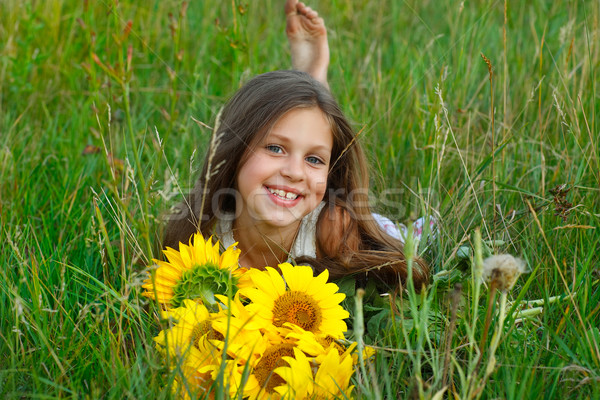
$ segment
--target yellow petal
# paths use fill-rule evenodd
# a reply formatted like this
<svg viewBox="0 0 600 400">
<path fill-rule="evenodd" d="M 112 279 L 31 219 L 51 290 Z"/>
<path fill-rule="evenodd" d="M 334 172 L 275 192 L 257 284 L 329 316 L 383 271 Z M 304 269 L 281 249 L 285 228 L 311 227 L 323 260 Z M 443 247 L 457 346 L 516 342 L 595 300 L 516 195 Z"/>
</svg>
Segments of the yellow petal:
<svg viewBox="0 0 600 400">
<path fill-rule="evenodd" d="M 167 247 L 163 252 L 167 258 L 167 259 L 170 263 L 179 265 L 183 265 L 183 261 L 181 257 L 180 252 L 172 248 Z M 182 245 L 184 244 L 180 244 L 180 249 Z"/>
<path fill-rule="evenodd" d="M 343 293 L 335 293 L 322 297 L 318 300 L 320 306 L 324 308 L 332 308 L 337 306 L 345 299 L 346 295 Z"/>
<path fill-rule="evenodd" d="M 305 292 L 310 285 L 313 279 L 313 271 L 311 267 L 305 266 L 298 266 L 294 267 L 287 263 L 285 264 L 280 264 L 279 266 L 282 271 L 285 281 L 290 289 L 291 290 L 296 290 Z"/>
<path fill-rule="evenodd" d="M 267 267 L 267 271 L 263 271 L 253 270 L 249 271 L 250 277 L 257 288 L 264 293 L 265 296 L 270 297 L 279 296 L 285 292 L 285 284 L 283 280 L 279 274 L 273 268 Z"/>
<path fill-rule="evenodd" d="M 183 244 L 180 244 L 180 252 L 179 252 L 182 262 L 182 263 L 185 267 L 189 269 L 193 266 L 193 258 L 194 258 L 193 254 L 189 251 L 193 249 L 192 248 Z"/>
</svg>

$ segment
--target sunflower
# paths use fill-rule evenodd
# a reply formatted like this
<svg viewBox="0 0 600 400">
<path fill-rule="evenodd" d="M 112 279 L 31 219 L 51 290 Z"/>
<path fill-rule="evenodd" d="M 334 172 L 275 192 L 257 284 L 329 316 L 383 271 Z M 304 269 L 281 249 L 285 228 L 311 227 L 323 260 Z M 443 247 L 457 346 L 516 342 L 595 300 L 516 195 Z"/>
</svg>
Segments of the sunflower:
<svg viewBox="0 0 600 400">
<path fill-rule="evenodd" d="M 253 316 L 246 310 L 241 301 L 238 293 L 232 300 L 224 296 L 216 295 L 217 298 L 226 308 L 215 314 L 214 320 L 212 324 L 213 329 L 218 332 L 225 338 L 224 342 L 218 344 L 220 350 L 226 349 L 228 356 L 237 360 L 240 364 L 244 365 L 248 363 L 254 364 L 258 358 L 262 355 L 268 343 L 267 337 L 263 337 L 261 330 L 259 330 L 260 326 L 253 322 Z"/>
<path fill-rule="evenodd" d="M 174 378 L 172 388 L 172 393 L 176 399 L 191 400 L 201 398 L 205 398 L 206 394 L 209 393 L 213 382 L 210 371 L 205 373 L 200 373 L 195 369 L 182 366 L 178 374 Z"/>
<path fill-rule="evenodd" d="M 286 383 L 273 389 L 284 398 L 297 399 L 326 399 L 342 397 L 350 399 L 353 386 L 348 385 L 353 372 L 352 357 L 346 354 L 341 356 L 337 349 L 333 346 L 318 359 L 312 359 L 308 357 L 298 348 L 294 348 L 294 357 L 286 356 L 282 358 L 289 365 L 277 368 L 273 371 Z M 319 367 L 315 368 L 315 360 Z"/>
<path fill-rule="evenodd" d="M 357 342 L 349 342 L 335 339 L 327 335 L 316 335 L 311 332 L 305 331 L 300 328 L 290 324 L 286 324 L 290 329 L 284 338 L 294 340 L 297 347 L 303 351 L 306 355 L 314 357 L 316 362 L 320 363 L 321 358 L 328 353 L 331 348 L 335 348 L 343 359 L 349 355 L 352 357 L 353 365 L 357 365 L 359 361 L 359 356 L 357 348 Z M 370 346 L 364 346 L 362 355 L 364 361 L 372 361 L 376 352 L 374 348 Z"/>
<path fill-rule="evenodd" d="M 177 372 L 172 391 L 181 398 L 194 398 L 201 393 L 208 393 L 212 384 L 212 372 L 218 368 L 218 363 L 223 357 L 218 345 L 223 339 L 222 335 L 212 327 L 212 317 L 204 305 L 185 299 L 183 305 L 185 306 L 161 313 L 163 317 L 175 321 L 172 327 L 162 331 L 154 339 L 160 352 L 167 356 L 170 362 L 170 369 Z"/>
<path fill-rule="evenodd" d="M 253 390 L 244 391 L 248 395 L 250 400 L 260 400 L 274 398 L 279 398 L 279 394 L 275 392 L 275 388 L 286 384 L 285 380 L 273 371 L 278 368 L 289 365 L 284 358 L 293 358 L 295 344 L 284 342 L 269 345 L 254 366 L 252 373 L 253 379 L 257 384 Z"/>
<path fill-rule="evenodd" d="M 220 301 L 232 307 L 228 309 L 223 309 L 217 313 L 210 313 L 204 305 L 188 299 L 183 300 L 184 306 L 162 312 L 162 317 L 174 322 L 170 328 L 162 331 L 154 340 L 160 352 L 169 359 L 171 369 L 177 372 L 173 389 L 178 395 L 184 398 L 193 397 L 193 393 L 200 394 L 209 393 L 215 381 L 230 392 L 231 397 L 240 391 L 256 393 L 260 391 L 256 377 L 249 372 L 263 354 L 267 344 L 258 328 L 248 329 L 247 320 L 236 317 L 244 310 L 238 295 L 230 302 L 227 297 L 217 295 Z M 226 351 L 227 355 L 222 354 Z"/>
<path fill-rule="evenodd" d="M 317 356 L 326 353 L 332 347 L 336 348 L 341 356 L 346 352 L 351 353 L 356 345 L 356 343 L 352 343 L 348 348 L 342 343 L 331 336 L 323 334 L 315 334 L 309 331 L 306 331 L 292 324 L 286 323 L 284 326 L 290 329 L 289 330 L 284 338 L 295 340 L 296 346 L 309 356 Z"/>
<path fill-rule="evenodd" d="M 195 233 L 188 246 L 180 242 L 179 251 L 169 248 L 163 251 L 168 261 L 152 260 L 158 267 L 155 272 L 154 276 L 149 277 L 142 287 L 146 290 L 141 294 L 150 298 L 155 298 L 164 305 L 175 308 L 181 306 L 184 299 L 199 301 L 214 308 L 216 303 L 214 295 L 235 292 L 235 289 L 244 270 L 238 268 L 238 262 L 240 250 L 234 248 L 235 244 L 226 249 L 224 253 L 219 255 L 219 242 L 212 245 L 212 237 L 205 241 L 200 233 Z"/>
<path fill-rule="evenodd" d="M 251 369 L 248 365 L 242 365 L 236 360 L 229 360 L 229 359 L 224 362 L 220 368 L 216 368 L 212 373 L 212 379 L 229 395 L 228 397 L 232 399 L 237 398 L 245 398 L 250 397 L 251 393 L 258 392 L 259 388 L 258 383 L 255 376 L 250 373 Z"/>
<path fill-rule="evenodd" d="M 215 342 L 223 341 L 223 335 L 219 332 L 212 328 L 213 318 L 204 305 L 185 299 L 182 306 L 162 313 L 162 317 L 166 319 L 171 319 L 175 321 L 174 325 L 166 330 L 162 330 L 154 340 L 160 352 L 167 353 L 170 358 L 180 358 L 197 362 L 201 361 L 205 361 L 205 365 L 211 364 L 214 358 L 220 358 L 219 351 Z"/>
<path fill-rule="evenodd" d="M 332 283 L 327 283 L 328 277 L 328 271 L 326 270 L 314 278 L 312 268 L 308 266 L 293 266 L 289 263 L 279 264 L 283 277 L 273 268 L 267 267 L 265 271 L 251 270 L 248 275 L 255 287 L 240 288 L 240 293 L 250 299 L 251 303 L 245 307 L 251 312 L 255 314 L 256 321 L 262 323 L 265 330 L 279 329 L 281 331 L 287 331 L 283 324 L 290 323 L 310 332 L 329 335 L 336 339 L 342 337 L 347 328 L 346 323 L 342 320 L 349 316 L 348 312 L 339 304 L 346 296 L 342 293 L 337 293 L 338 286 Z"/>
</svg>

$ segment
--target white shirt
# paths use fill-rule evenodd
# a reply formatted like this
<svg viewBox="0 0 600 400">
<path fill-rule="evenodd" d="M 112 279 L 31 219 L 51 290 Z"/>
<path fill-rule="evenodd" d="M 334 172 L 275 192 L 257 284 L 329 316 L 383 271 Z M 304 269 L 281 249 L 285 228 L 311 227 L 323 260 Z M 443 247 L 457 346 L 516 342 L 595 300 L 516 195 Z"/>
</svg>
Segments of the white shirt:
<svg viewBox="0 0 600 400">
<path fill-rule="evenodd" d="M 302 219 L 297 235 L 290 251 L 289 258 L 294 259 L 304 256 L 316 258 L 316 225 L 321 211 L 326 204 L 322 201 L 316 208 Z M 236 242 L 233 236 L 232 226 L 234 218 L 234 214 L 225 214 L 225 218 L 219 219 L 216 225 L 215 233 L 218 236 L 223 247 L 227 248 Z M 387 218 L 378 214 L 372 213 L 374 219 L 387 234 L 403 242 L 406 235 L 406 227 L 403 225 L 397 225 Z"/>
</svg>

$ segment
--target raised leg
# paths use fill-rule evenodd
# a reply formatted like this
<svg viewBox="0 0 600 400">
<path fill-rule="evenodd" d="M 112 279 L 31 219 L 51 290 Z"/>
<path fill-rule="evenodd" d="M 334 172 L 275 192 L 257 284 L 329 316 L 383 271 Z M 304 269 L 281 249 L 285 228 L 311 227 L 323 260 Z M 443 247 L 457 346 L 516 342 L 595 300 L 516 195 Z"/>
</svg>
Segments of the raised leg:
<svg viewBox="0 0 600 400">
<path fill-rule="evenodd" d="M 327 31 L 325 25 L 324 20 L 318 16 L 318 13 L 298 0 L 286 0 L 285 6 L 286 20 L 286 32 L 290 47 L 292 59 L 292 66 L 294 69 L 306 72 L 322 83 L 327 87 L 327 71 L 329 63 L 329 48 L 327 38 Z"/>
</svg>

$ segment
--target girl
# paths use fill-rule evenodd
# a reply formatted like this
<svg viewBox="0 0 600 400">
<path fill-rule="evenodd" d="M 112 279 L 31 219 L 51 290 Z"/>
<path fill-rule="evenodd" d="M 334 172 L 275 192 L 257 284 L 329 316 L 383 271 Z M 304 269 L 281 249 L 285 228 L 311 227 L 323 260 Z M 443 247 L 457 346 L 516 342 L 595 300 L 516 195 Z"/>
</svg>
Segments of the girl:
<svg viewBox="0 0 600 400">
<path fill-rule="evenodd" d="M 372 213 L 368 203 L 368 170 L 365 157 L 352 129 L 327 88 L 326 76 L 329 54 L 324 23 L 313 10 L 296 0 L 286 0 L 287 31 L 294 67 L 309 72 L 291 71 L 276 71 L 257 76 L 240 89 L 224 107 L 214 141 L 195 188 L 179 206 L 167 225 L 164 245 L 178 249 L 179 242 L 187 243 L 193 233 L 199 230 L 205 237 L 215 234 L 225 248 L 237 241 L 241 251 L 240 265 L 246 267 L 273 266 L 291 259 L 298 263 L 311 264 L 318 273 L 327 268 L 333 280 L 351 274 L 365 274 L 393 287 L 406 279 L 407 267 L 402 244 L 390 221 Z M 413 264 L 413 280 L 417 290 L 429 280 L 429 270 L 425 263 L 418 259 Z"/>
<path fill-rule="evenodd" d="M 365 272 L 394 287 L 407 276 L 406 262 L 402 249 L 402 242 L 388 234 L 377 222 L 369 207 L 367 195 L 369 179 L 365 157 L 352 129 L 329 91 L 307 73 L 296 71 L 274 71 L 255 77 L 239 90 L 223 109 L 215 142 L 194 190 L 180 206 L 167 225 L 164 245 L 177 248 L 179 242 L 187 243 L 192 234 L 199 230 L 206 236 L 216 234 L 226 248 L 236 240 L 241 251 L 240 265 L 246 267 L 274 266 L 291 258 L 298 263 L 310 263 L 318 273 L 327 268 L 332 279 L 355 273 Z M 428 279 L 428 267 L 418 259 L 412 271 L 415 287 L 420 288 Z"/>
</svg>

